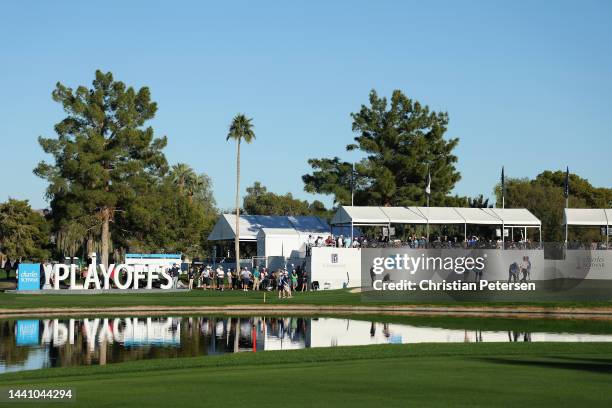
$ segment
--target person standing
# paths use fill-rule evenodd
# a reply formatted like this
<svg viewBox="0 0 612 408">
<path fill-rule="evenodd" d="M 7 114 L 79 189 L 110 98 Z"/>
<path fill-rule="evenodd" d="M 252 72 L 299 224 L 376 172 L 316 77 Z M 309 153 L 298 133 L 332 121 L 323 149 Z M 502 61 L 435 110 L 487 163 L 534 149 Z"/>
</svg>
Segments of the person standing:
<svg viewBox="0 0 612 408">
<path fill-rule="evenodd" d="M 260 288 L 260 279 L 261 275 L 257 267 L 258 266 L 255 266 L 253 272 L 253 289 L 254 291 L 258 291 Z"/>
<path fill-rule="evenodd" d="M 284 288 L 285 299 L 286 298 L 292 298 L 292 289 L 290 281 L 289 273 L 285 270 L 283 274 L 283 277 L 285 281 Z"/>
<path fill-rule="evenodd" d="M 284 296 L 284 287 L 286 283 L 282 271 L 280 271 L 276 280 L 277 284 L 278 296 L 281 300 Z"/>
<path fill-rule="evenodd" d="M 248 289 L 250 282 L 250 273 L 247 268 L 243 268 L 240 276 L 242 283 L 242 287 L 243 291 L 248 291 Z"/>
<path fill-rule="evenodd" d="M 203 266 L 199 272 L 200 286 L 201 288 L 206 289 L 206 279 L 205 279 L 207 268 L 204 264 Z"/>
<path fill-rule="evenodd" d="M 178 265 L 175 263 L 174 262 L 173 267 L 171 270 L 171 275 L 173 283 L 172 287 L 177 290 L 179 275 L 180 274 Z"/>
<path fill-rule="evenodd" d="M 193 290 L 193 286 L 195 275 L 195 266 L 193 266 L 193 267 L 189 269 L 188 276 L 189 286 L 189 290 Z"/>
<path fill-rule="evenodd" d="M 219 266 L 219 267 L 216 274 L 217 276 L 217 289 L 223 291 L 224 289 L 224 283 L 225 273 L 223 267 Z"/>
<path fill-rule="evenodd" d="M 296 291 L 297 290 L 298 282 L 298 277 L 297 273 L 295 269 L 292 270 L 291 279 L 291 287 L 292 291 Z"/>
<path fill-rule="evenodd" d="M 232 272 L 232 270 L 228 270 L 227 274 L 228 288 L 229 290 L 233 290 L 233 283 L 234 275 Z"/>
</svg>

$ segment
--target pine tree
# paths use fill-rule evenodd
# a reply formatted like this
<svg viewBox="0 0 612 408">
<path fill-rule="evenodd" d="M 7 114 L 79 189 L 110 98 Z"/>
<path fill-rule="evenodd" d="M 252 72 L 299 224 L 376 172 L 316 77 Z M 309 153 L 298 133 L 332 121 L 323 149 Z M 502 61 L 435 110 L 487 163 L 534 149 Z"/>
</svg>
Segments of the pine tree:
<svg viewBox="0 0 612 408">
<path fill-rule="evenodd" d="M 351 115 L 353 120 L 352 129 L 357 134 L 354 144 L 347 145 L 347 150 L 357 150 L 365 155 L 364 159 L 356 165 L 355 204 L 391 206 L 422 205 L 426 202 L 425 189 L 428 178 L 428 168 L 431 172 L 431 205 L 443 205 L 461 176 L 454 166 L 458 158 L 451 153 L 458 143 L 458 139 L 445 139 L 448 123 L 448 114 L 433 112 L 429 108 L 407 97 L 399 90 L 394 91 L 389 102 L 372 90 L 369 97 L 369 106 L 362 105 L 360 111 Z M 350 196 L 350 163 L 335 159 L 314 159 L 309 161 L 314 170 L 312 174 L 303 176 L 306 191 L 334 195 L 336 203 L 345 204 Z"/>
<path fill-rule="evenodd" d="M 153 118 L 157 109 L 156 103 L 151 101 L 149 88 L 143 87 L 137 90 L 113 79 L 112 73 L 97 71 L 91 88 L 80 86 L 74 90 L 58 82 L 52 94 L 53 100 L 61 104 L 67 116 L 55 126 L 56 138 L 39 138 L 39 142 L 44 151 L 53 157 L 54 163 L 41 162 L 33 172 L 48 181 L 47 197 L 51 200 L 52 213 L 58 231 L 70 223 L 83 225 L 88 241 L 99 241 L 102 263 L 108 265 L 113 230 L 121 227 L 114 227 L 115 213 L 123 211 L 135 200 L 147 198 L 140 193 L 164 174 L 168 166 L 162 150 L 167 142 L 165 137 L 155 139 L 152 127 L 145 127 L 145 123 Z"/>
</svg>

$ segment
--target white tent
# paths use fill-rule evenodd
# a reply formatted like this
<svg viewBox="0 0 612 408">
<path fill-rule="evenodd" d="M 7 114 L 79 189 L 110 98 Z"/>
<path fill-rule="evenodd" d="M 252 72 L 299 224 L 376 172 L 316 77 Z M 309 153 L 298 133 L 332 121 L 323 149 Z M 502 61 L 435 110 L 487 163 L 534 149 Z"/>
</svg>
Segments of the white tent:
<svg viewBox="0 0 612 408">
<path fill-rule="evenodd" d="M 239 220 L 240 238 L 241 241 L 256 241 L 258 232 L 263 228 L 286 229 L 315 233 L 329 233 L 330 229 L 329 225 L 324 221 L 318 217 L 312 216 L 271 216 L 249 215 L 241 215 Z M 213 241 L 231 240 L 235 239 L 235 228 L 236 218 L 235 214 L 222 214 L 209 235 L 208 240 Z"/>
<path fill-rule="evenodd" d="M 367 225 L 388 225 L 390 221 L 388 216 L 381 210 L 381 207 L 369 206 L 360 207 L 356 206 L 341 206 L 331 220 L 331 225 L 360 225 L 364 226 Z"/>
<path fill-rule="evenodd" d="M 425 220 L 430 224 L 465 224 L 466 220 L 457 212 L 455 208 L 451 207 L 411 207 L 409 208 L 422 215 Z"/>
<path fill-rule="evenodd" d="M 606 227 L 606 245 L 608 247 L 610 226 L 612 226 L 612 209 L 585 209 L 566 208 L 564 212 L 565 240 L 566 244 L 568 240 L 568 226 L 591 226 Z"/>
<path fill-rule="evenodd" d="M 467 235 L 467 224 L 484 225 L 500 225 L 504 229 L 504 225 L 511 228 L 521 228 L 525 230 L 525 237 L 528 226 L 539 228 L 541 242 L 541 221 L 527 209 L 469 208 L 445 207 L 389 207 L 367 206 L 360 207 L 352 206 L 341 206 L 332 219 L 331 225 L 352 225 L 389 226 L 393 224 L 464 224 L 464 234 Z"/>
<path fill-rule="evenodd" d="M 487 208 L 482 210 L 496 217 L 507 226 L 522 227 L 537 227 L 541 226 L 541 221 L 528 210 L 523 208 L 507 208 L 503 209 L 497 208 Z"/>
<path fill-rule="evenodd" d="M 564 225 L 587 226 L 601 226 L 612 225 L 612 209 L 582 209 L 566 208 L 564 211 Z"/>
<path fill-rule="evenodd" d="M 386 215 L 390 223 L 415 224 L 426 224 L 428 220 L 418 212 L 411 208 L 401 207 L 380 207 L 381 211 Z"/>
</svg>

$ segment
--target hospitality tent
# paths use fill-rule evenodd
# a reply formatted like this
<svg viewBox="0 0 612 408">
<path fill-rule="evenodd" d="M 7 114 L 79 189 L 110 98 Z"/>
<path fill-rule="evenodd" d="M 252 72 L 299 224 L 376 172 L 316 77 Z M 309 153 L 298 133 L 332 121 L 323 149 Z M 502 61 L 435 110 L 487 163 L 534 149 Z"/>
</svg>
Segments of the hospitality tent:
<svg viewBox="0 0 612 408">
<path fill-rule="evenodd" d="M 612 224 L 612 209 L 584 209 L 566 208 L 564 211 L 565 239 L 566 243 L 568 240 L 568 226 L 589 226 L 606 227 L 606 244 L 609 244 L 609 234 Z"/>
<path fill-rule="evenodd" d="M 514 228 L 524 228 L 526 237 L 526 230 L 533 227 L 538 228 L 541 242 L 541 221 L 526 209 L 470 208 L 448 207 L 411 207 L 341 206 L 331 220 L 332 228 L 339 225 L 380 226 L 389 226 L 393 224 L 464 224 L 464 234 L 467 235 L 467 224 L 482 225 L 498 225 Z"/>
<path fill-rule="evenodd" d="M 524 230 L 524 236 L 527 237 L 527 228 L 538 228 L 539 234 L 539 241 L 542 241 L 541 221 L 527 209 L 521 208 L 484 208 L 482 210 L 497 218 L 501 221 L 504 234 L 507 227 L 511 228 L 511 235 L 513 238 L 515 228 L 519 228 Z"/>
<path fill-rule="evenodd" d="M 329 233 L 330 229 L 329 225 L 317 216 L 272 216 L 250 215 L 241 215 L 239 221 L 239 237 L 240 241 L 246 241 L 257 242 L 257 235 L 262 228 L 281 229 L 291 229 L 297 231 L 324 233 Z M 234 240 L 236 233 L 236 218 L 235 214 L 222 214 L 219 218 L 208 237 L 208 241 L 215 241 Z"/>
<path fill-rule="evenodd" d="M 281 257 L 296 256 L 301 257 L 305 254 L 306 244 L 309 234 L 315 239 L 320 236 L 324 238 L 331 234 L 331 228 L 327 222 L 317 216 L 277 216 L 241 215 L 239 219 L 239 241 L 247 245 L 256 246 L 256 253 L 258 257 Z M 236 239 L 236 214 L 222 214 L 217 221 L 208 237 L 208 241 L 224 242 L 228 244 Z M 340 235 L 351 236 L 351 225 L 334 228 L 334 232 Z M 354 234 L 361 234 L 356 227 Z"/>
</svg>

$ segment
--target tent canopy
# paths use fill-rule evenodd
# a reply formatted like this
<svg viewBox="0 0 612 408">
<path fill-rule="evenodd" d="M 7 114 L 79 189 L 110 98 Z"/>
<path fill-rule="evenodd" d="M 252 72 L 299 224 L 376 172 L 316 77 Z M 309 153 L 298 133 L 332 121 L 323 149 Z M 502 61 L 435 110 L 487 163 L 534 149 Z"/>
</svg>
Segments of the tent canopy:
<svg viewBox="0 0 612 408">
<path fill-rule="evenodd" d="M 482 210 L 497 218 L 507 226 L 530 226 L 537 227 L 541 226 L 541 221 L 528 210 L 523 208 L 507 208 L 503 209 L 497 208 L 486 208 Z"/>
<path fill-rule="evenodd" d="M 612 225 L 612 209 L 582 209 L 566 208 L 564 211 L 564 225 L 585 226 L 608 226 Z"/>
<path fill-rule="evenodd" d="M 422 215 L 426 223 L 428 220 L 430 224 L 465 224 L 466 220 L 457 212 L 455 208 L 451 207 L 409 207 L 414 211 Z"/>
<path fill-rule="evenodd" d="M 373 207 L 341 206 L 337 211 L 331 221 L 332 225 L 352 224 L 355 225 L 386 225 L 389 223 L 389 219 L 386 214 L 382 211 L 380 207 Z"/>
<path fill-rule="evenodd" d="M 270 216 L 248 215 L 241 215 L 239 221 L 240 241 L 256 241 L 258 232 L 263 228 L 280 229 L 284 230 L 289 229 L 299 232 L 322 233 L 329 233 L 330 229 L 329 225 L 317 216 Z M 209 235 L 208 240 L 212 241 L 231 240 L 235 239 L 235 226 L 236 218 L 235 214 L 222 214 Z"/>
<path fill-rule="evenodd" d="M 426 218 L 421 215 L 418 211 L 414 211 L 414 209 L 403 207 L 380 207 L 381 211 L 386 215 L 388 219 L 387 223 L 399 223 L 422 224 L 426 224 L 427 222 Z"/>
<path fill-rule="evenodd" d="M 509 226 L 532 226 L 537 227 L 541 226 L 541 222 L 528 209 L 469 208 L 447 207 L 388 207 L 366 206 L 361 207 L 351 206 L 341 206 L 332 219 L 331 225 L 375 225 L 404 224 L 464 224 L 497 225 L 505 224 Z"/>
<path fill-rule="evenodd" d="M 501 220 L 497 217 L 479 208 L 454 208 L 462 218 L 465 219 L 468 224 L 493 225 L 499 225 Z"/>
</svg>

